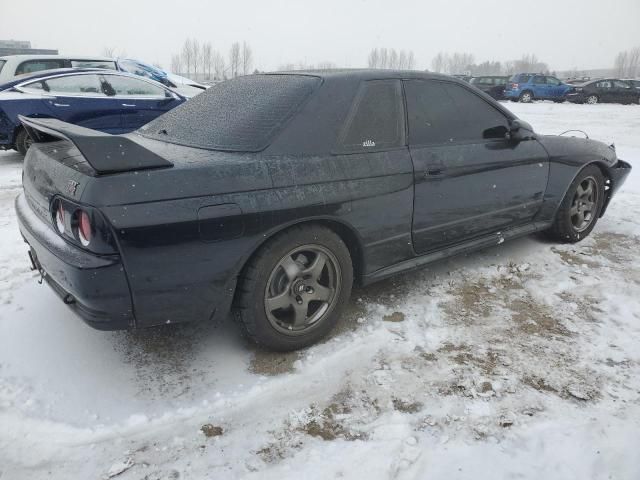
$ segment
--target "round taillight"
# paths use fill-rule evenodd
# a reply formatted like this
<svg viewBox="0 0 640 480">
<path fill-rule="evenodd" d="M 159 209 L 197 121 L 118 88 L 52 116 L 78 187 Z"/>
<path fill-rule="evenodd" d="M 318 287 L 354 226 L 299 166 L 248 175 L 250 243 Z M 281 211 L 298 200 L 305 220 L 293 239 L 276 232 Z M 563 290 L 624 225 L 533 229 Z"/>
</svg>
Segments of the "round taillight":
<svg viewBox="0 0 640 480">
<path fill-rule="evenodd" d="M 57 207 L 55 213 L 55 221 L 57 230 L 62 234 L 65 230 L 65 225 L 64 210 L 62 204 L 62 202 L 58 201 L 57 203 Z"/>
<path fill-rule="evenodd" d="M 80 211 L 78 215 L 78 237 L 80 241 L 83 246 L 87 246 L 91 243 L 92 235 L 91 221 L 89 215 L 84 211 Z"/>
</svg>

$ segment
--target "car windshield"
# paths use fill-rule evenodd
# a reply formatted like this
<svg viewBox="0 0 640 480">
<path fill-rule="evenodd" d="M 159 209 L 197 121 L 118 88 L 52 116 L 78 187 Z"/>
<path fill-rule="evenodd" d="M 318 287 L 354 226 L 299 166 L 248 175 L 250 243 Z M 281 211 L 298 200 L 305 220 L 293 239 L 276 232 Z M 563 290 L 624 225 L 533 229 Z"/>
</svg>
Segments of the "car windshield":
<svg viewBox="0 0 640 480">
<path fill-rule="evenodd" d="M 317 77 L 300 75 L 252 75 L 225 82 L 210 89 L 141 128 L 138 132 L 144 136 L 173 143 L 215 150 L 236 151 L 260 151 L 268 145 L 279 128 L 311 93 L 321 80 Z"/>
</svg>

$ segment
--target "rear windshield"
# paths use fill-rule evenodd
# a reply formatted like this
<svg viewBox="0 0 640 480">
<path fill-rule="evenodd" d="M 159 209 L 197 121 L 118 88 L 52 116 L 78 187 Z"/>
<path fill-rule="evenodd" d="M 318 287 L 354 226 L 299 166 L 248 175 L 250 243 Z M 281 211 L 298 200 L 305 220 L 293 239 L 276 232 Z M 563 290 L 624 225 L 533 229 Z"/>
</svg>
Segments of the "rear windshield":
<svg viewBox="0 0 640 480">
<path fill-rule="evenodd" d="M 211 88 L 156 119 L 139 130 L 142 135 L 167 142 L 215 150 L 238 151 L 259 151 L 267 147 L 280 127 L 289 119 L 320 82 L 318 77 L 295 75 L 249 75 L 225 82 Z"/>
</svg>

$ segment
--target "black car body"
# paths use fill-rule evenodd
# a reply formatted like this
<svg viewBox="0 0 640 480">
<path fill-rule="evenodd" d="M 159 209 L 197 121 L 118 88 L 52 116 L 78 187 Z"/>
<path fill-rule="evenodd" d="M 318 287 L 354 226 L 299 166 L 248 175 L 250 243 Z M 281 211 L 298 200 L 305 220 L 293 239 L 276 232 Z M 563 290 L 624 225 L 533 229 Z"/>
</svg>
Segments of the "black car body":
<svg viewBox="0 0 640 480">
<path fill-rule="evenodd" d="M 50 119 L 22 119 L 35 141 L 24 162 L 24 192 L 15 200 L 20 229 L 31 249 L 33 263 L 65 301 L 95 328 L 117 329 L 205 319 L 226 314 L 237 295 L 272 295 L 246 286 L 260 283 L 259 265 L 276 243 L 286 245 L 305 233 L 324 245 L 343 244 L 351 264 L 341 263 L 342 272 L 352 272 L 355 283 L 366 284 L 450 255 L 495 245 L 507 239 L 550 228 L 567 190 L 586 164 L 596 165 L 607 180 L 600 215 L 631 169 L 609 146 L 591 140 L 535 135 L 529 126 L 488 96 L 453 77 L 416 72 L 357 70 L 253 75 L 221 83 L 131 134 L 112 136 Z M 350 291 L 350 277 L 341 273 L 345 291 Z M 309 286 L 296 285 L 295 299 L 301 304 L 299 293 Z M 321 231 L 335 243 L 322 243 Z M 281 348 L 296 348 L 302 344 L 293 343 Z"/>
<path fill-rule="evenodd" d="M 504 94 L 505 86 L 509 78 L 508 76 L 479 76 L 471 79 L 470 83 L 495 99 L 499 100 L 505 98 Z"/>
<path fill-rule="evenodd" d="M 617 79 L 601 79 L 584 83 L 573 87 L 566 95 L 567 100 L 574 103 L 586 103 L 590 104 L 603 103 L 619 103 L 623 104 L 640 103 L 640 92 L 630 82 Z"/>
</svg>

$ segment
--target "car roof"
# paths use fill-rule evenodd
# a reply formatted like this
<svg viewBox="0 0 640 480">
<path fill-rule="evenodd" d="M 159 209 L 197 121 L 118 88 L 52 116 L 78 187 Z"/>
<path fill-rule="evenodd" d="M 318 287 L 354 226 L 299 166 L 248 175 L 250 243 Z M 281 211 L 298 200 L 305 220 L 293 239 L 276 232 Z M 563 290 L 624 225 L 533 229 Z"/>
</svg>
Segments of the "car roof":
<svg viewBox="0 0 640 480">
<path fill-rule="evenodd" d="M 466 83 L 453 76 L 416 70 L 366 69 L 368 68 L 356 69 L 347 69 L 307 70 L 281 71 L 267 72 L 266 75 L 306 75 L 329 79 L 343 79 L 364 80 L 387 79 L 430 79 L 456 81 L 463 84 Z"/>
<path fill-rule="evenodd" d="M 99 61 L 116 61 L 112 58 L 99 56 L 77 55 L 63 55 L 59 54 L 51 55 L 43 54 L 39 55 L 29 54 L 23 54 L 17 55 L 0 56 L 0 60 L 7 60 L 12 59 L 17 61 L 26 60 L 35 60 L 58 59 L 88 60 Z"/>
</svg>

